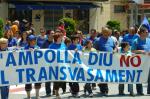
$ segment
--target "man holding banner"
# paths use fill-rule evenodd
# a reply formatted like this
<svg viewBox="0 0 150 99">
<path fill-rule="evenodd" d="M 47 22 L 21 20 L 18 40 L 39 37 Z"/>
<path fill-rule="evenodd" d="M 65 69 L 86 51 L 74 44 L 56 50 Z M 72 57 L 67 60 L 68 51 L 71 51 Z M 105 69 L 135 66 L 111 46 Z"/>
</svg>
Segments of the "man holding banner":
<svg viewBox="0 0 150 99">
<path fill-rule="evenodd" d="M 94 45 L 96 49 L 96 50 L 101 51 L 111 52 L 115 51 L 116 47 L 115 41 L 110 37 L 111 31 L 111 30 L 106 27 L 104 27 L 102 31 L 102 36 L 96 40 Z M 100 90 L 104 96 L 108 94 L 109 88 L 108 90 L 108 86 L 105 82 L 104 84 L 99 84 Z"/>
<path fill-rule="evenodd" d="M 140 37 L 134 41 L 131 49 L 133 53 L 140 54 L 147 54 L 148 53 L 150 55 L 149 51 L 150 53 L 150 39 L 148 37 L 148 30 L 146 28 L 142 27 L 139 29 L 139 35 Z M 137 94 L 140 95 L 145 95 L 143 93 L 143 89 L 142 84 L 137 84 L 136 88 L 137 86 Z"/>
</svg>

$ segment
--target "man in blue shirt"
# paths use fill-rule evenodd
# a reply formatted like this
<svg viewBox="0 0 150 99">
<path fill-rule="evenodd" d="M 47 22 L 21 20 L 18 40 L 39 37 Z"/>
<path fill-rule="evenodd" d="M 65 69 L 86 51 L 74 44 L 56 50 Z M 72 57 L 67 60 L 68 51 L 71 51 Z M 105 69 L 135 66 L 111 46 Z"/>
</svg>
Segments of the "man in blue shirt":
<svg viewBox="0 0 150 99">
<path fill-rule="evenodd" d="M 37 39 L 37 45 L 41 48 L 43 44 L 47 38 L 48 37 L 44 34 L 46 34 L 46 30 L 44 28 L 40 28 L 40 33 L 42 34 L 38 36 Z"/>
<path fill-rule="evenodd" d="M 131 47 L 132 45 L 134 40 L 140 37 L 138 36 L 140 35 L 136 34 L 135 28 L 134 27 L 130 27 L 129 32 L 129 33 L 124 36 L 122 42 L 128 42 Z"/>
<path fill-rule="evenodd" d="M 106 27 L 105 26 L 102 30 L 102 36 L 98 38 L 95 42 L 94 47 L 97 49 L 95 50 L 101 51 L 112 52 L 116 51 L 116 45 L 114 39 L 110 37 L 111 31 L 111 30 Z M 105 82 L 105 84 L 99 84 L 100 90 L 103 95 L 107 95 L 108 93 L 108 86 Z"/>
<path fill-rule="evenodd" d="M 138 54 L 143 54 L 150 53 L 150 39 L 148 37 L 148 30 L 146 28 L 142 27 L 141 27 L 139 31 L 139 35 L 140 37 L 135 40 L 134 40 L 133 44 L 131 48 L 132 52 Z M 140 95 L 145 95 L 143 93 L 143 89 L 142 84 L 137 84 L 136 88 L 137 86 L 137 94 Z M 149 76 L 148 86 L 147 93 L 150 94 L 150 74 Z"/>
<path fill-rule="evenodd" d="M 50 44 L 54 43 L 53 42 L 53 39 L 54 31 L 48 30 L 46 34 L 48 39 L 44 42 L 41 48 L 44 49 L 48 48 Z M 45 84 L 46 96 L 51 96 L 51 82 L 46 82 Z M 55 92 L 54 91 L 54 93 L 55 93 Z"/>
</svg>

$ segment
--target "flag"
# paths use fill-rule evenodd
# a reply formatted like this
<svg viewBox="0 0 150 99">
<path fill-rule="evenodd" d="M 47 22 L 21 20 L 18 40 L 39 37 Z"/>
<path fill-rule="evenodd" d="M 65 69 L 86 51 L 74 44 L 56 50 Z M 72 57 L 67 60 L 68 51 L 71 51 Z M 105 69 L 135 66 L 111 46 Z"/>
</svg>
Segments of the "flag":
<svg viewBox="0 0 150 99">
<path fill-rule="evenodd" d="M 141 25 L 147 28 L 148 30 L 149 33 L 150 31 L 150 25 L 148 20 L 146 16 L 145 16 L 143 20 Z"/>
</svg>

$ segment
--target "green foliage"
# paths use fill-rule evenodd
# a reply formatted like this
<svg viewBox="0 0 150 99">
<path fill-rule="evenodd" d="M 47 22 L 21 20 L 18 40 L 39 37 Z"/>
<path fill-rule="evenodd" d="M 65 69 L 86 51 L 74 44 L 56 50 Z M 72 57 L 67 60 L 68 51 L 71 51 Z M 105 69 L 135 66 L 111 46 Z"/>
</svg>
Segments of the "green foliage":
<svg viewBox="0 0 150 99">
<path fill-rule="evenodd" d="M 149 24 L 150 22 L 150 18 L 148 18 Z"/>
<path fill-rule="evenodd" d="M 65 24 L 66 36 L 70 38 L 71 35 L 75 32 L 76 28 L 77 22 L 71 18 L 62 18 L 62 19 L 58 21 L 60 22 L 64 22 Z"/>
<path fill-rule="evenodd" d="M 3 21 L 0 17 L 0 39 L 3 35 Z"/>
<path fill-rule="evenodd" d="M 107 26 L 108 26 L 113 30 L 120 30 L 120 22 L 113 20 L 111 20 L 107 22 Z"/>
</svg>

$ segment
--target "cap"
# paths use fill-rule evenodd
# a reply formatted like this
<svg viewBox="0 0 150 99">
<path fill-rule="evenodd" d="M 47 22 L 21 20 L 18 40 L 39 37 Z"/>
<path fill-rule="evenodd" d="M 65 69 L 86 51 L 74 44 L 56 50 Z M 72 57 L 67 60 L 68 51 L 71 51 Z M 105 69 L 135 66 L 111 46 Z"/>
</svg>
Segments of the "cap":
<svg viewBox="0 0 150 99">
<path fill-rule="evenodd" d="M 28 40 L 36 40 L 36 36 L 34 35 L 29 35 L 28 38 Z"/>
</svg>

